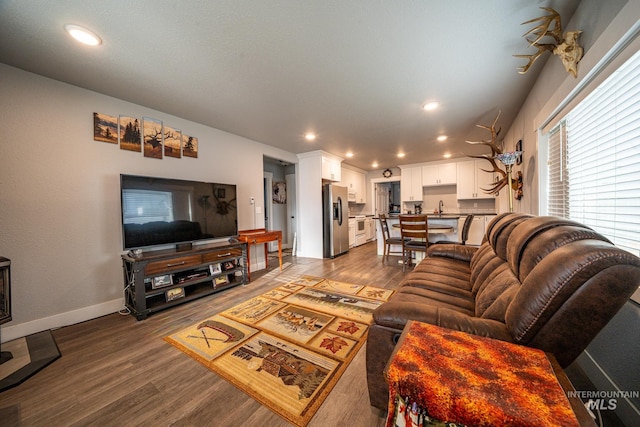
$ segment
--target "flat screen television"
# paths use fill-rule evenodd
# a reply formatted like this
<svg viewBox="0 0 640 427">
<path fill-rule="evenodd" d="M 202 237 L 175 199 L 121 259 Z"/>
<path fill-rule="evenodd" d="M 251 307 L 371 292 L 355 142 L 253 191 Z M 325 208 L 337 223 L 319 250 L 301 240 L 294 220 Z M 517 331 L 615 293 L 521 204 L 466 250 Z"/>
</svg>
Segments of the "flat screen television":
<svg viewBox="0 0 640 427">
<path fill-rule="evenodd" d="M 236 185 L 156 177 L 150 177 L 120 174 L 121 190 L 121 207 L 123 246 L 124 250 L 141 249 L 166 245 L 175 245 L 181 247 L 199 241 L 236 237 L 238 233 L 237 214 Z"/>
</svg>

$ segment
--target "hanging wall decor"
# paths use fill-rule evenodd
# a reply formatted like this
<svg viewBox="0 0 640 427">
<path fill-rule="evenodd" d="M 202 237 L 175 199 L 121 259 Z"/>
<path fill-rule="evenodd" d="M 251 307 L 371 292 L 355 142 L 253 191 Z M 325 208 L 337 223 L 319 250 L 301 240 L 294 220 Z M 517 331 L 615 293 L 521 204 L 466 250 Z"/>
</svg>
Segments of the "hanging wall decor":
<svg viewBox="0 0 640 427">
<path fill-rule="evenodd" d="M 162 121 L 157 120 L 145 117 L 143 117 L 143 148 L 145 157 L 162 159 L 163 137 L 163 126 Z"/>
<path fill-rule="evenodd" d="M 583 49 L 578 43 L 578 39 L 583 31 L 569 31 L 563 34 L 561 22 L 561 18 L 558 12 L 551 8 L 545 7 L 540 8 L 549 12 L 549 14 L 524 22 L 523 25 L 533 23 L 542 22 L 522 35 L 528 42 L 530 47 L 535 47 L 537 52 L 529 55 L 521 54 L 512 56 L 528 59 L 528 63 L 518 69 L 520 74 L 525 74 L 533 64 L 545 51 L 549 51 L 560 57 L 566 71 L 570 73 L 574 78 L 577 77 L 577 65 L 583 55 Z M 535 36 L 534 40 L 526 36 Z"/>
<path fill-rule="evenodd" d="M 113 116 L 93 112 L 94 122 L 94 140 L 99 141 L 116 144 L 118 143 L 118 118 Z"/>
<path fill-rule="evenodd" d="M 138 152 L 141 152 L 141 136 L 140 123 L 139 118 L 120 115 L 118 123 L 119 123 L 119 130 L 118 134 L 120 147 L 123 150 Z"/>
<path fill-rule="evenodd" d="M 93 116 L 94 130 L 94 140 L 119 145 L 121 150 L 137 152 L 143 152 L 144 157 L 160 159 L 164 157 L 173 158 L 189 157 L 198 158 L 198 138 L 186 135 L 180 130 L 165 124 L 160 120 L 146 117 L 140 118 L 124 115 L 115 116 L 94 112 Z"/>
<path fill-rule="evenodd" d="M 164 139 L 164 153 L 165 157 L 181 158 L 182 138 L 182 132 L 169 126 L 164 125 L 163 135 Z"/>
<path fill-rule="evenodd" d="M 274 203 L 281 204 L 286 204 L 286 183 L 284 182 L 274 182 L 273 185 L 273 190 L 272 199 Z"/>
<path fill-rule="evenodd" d="M 522 151 L 518 150 L 511 152 L 504 152 L 502 147 L 503 143 L 498 141 L 498 136 L 500 132 L 501 128 L 496 129 L 496 124 L 502 111 L 499 111 L 491 126 L 477 124 L 477 127 L 487 130 L 492 134 L 490 140 L 474 141 L 465 141 L 473 145 L 483 145 L 488 146 L 491 150 L 491 154 L 473 155 L 469 157 L 487 160 L 492 166 L 492 170 L 484 170 L 485 172 L 497 174 L 496 181 L 490 185 L 490 188 L 483 189 L 486 193 L 497 195 L 502 188 L 507 187 L 509 191 L 509 195 L 510 211 L 512 208 L 512 202 L 511 198 L 514 191 L 518 192 L 518 178 L 512 180 L 512 166 L 516 163 L 516 159 L 522 155 Z M 520 195 L 522 192 L 522 172 L 517 171 L 520 181 Z M 505 166 L 504 170 L 498 165 L 498 161 Z"/>
<path fill-rule="evenodd" d="M 183 134 L 182 138 L 183 144 L 183 156 L 187 157 L 198 158 L 198 139 L 194 137 L 187 135 Z"/>
</svg>

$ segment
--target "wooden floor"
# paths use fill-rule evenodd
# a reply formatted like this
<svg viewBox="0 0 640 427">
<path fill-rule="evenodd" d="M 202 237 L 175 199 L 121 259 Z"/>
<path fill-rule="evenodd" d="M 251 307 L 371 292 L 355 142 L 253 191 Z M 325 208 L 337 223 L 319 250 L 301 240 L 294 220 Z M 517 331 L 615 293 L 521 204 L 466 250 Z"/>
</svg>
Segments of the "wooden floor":
<svg viewBox="0 0 640 427">
<path fill-rule="evenodd" d="M 290 424 L 163 340 L 167 336 L 200 320 L 280 285 L 277 279 L 277 262 L 272 261 L 269 269 L 253 273 L 251 283 L 157 313 L 140 322 L 130 315 L 113 314 L 79 324 L 55 330 L 53 334 L 63 356 L 19 386 L 0 393 L 0 425 L 45 426 L 263 426 L 278 427 Z M 376 254 L 376 243 L 368 243 L 332 260 L 285 257 L 284 262 L 293 263 L 279 276 L 308 274 L 342 281 L 393 289 L 403 275 L 401 266 L 393 256 L 384 265 Z M 308 426 L 337 426 L 368 427 L 383 426 L 385 414 L 369 405 L 365 368 L 365 347 L 363 347 Z M 8 423 L 11 414 L 20 420 Z M 266 276 L 276 275 L 274 280 L 266 280 Z"/>
</svg>

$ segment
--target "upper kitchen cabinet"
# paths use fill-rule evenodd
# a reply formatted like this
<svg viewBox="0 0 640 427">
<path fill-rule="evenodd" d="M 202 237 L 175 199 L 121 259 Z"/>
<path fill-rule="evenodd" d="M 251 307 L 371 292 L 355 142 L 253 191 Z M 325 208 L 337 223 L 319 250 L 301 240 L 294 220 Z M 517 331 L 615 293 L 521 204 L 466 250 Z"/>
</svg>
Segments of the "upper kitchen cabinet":
<svg viewBox="0 0 640 427">
<path fill-rule="evenodd" d="M 366 177 L 365 173 L 342 167 L 341 185 L 347 187 L 348 191 L 348 201 L 353 203 L 364 204 L 366 203 Z"/>
<path fill-rule="evenodd" d="M 322 179 L 339 182 L 341 179 L 341 159 L 327 156 L 322 156 Z"/>
<path fill-rule="evenodd" d="M 423 197 L 422 186 L 423 188 L 422 177 L 422 166 L 412 167 L 404 167 L 400 166 L 401 170 L 401 198 L 403 202 L 422 201 Z"/>
<path fill-rule="evenodd" d="M 457 181 L 457 168 L 456 163 L 445 163 L 443 164 L 438 164 L 434 165 L 422 166 L 422 186 L 432 186 L 451 185 L 455 185 Z"/>
<path fill-rule="evenodd" d="M 494 195 L 486 193 L 482 188 L 488 188 L 495 178 L 495 174 L 485 172 L 481 169 L 487 169 L 488 165 L 487 161 L 481 159 L 457 162 L 457 199 L 493 199 Z"/>
</svg>

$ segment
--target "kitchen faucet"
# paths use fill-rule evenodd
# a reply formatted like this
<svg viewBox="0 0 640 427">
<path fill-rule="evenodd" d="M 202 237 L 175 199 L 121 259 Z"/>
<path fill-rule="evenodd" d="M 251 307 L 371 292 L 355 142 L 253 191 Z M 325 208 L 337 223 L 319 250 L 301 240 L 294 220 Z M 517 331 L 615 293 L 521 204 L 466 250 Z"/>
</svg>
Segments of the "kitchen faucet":
<svg viewBox="0 0 640 427">
<path fill-rule="evenodd" d="M 440 199 L 438 207 L 438 212 L 440 216 L 443 212 L 444 204 L 443 206 L 443 201 L 441 200 Z"/>
</svg>

